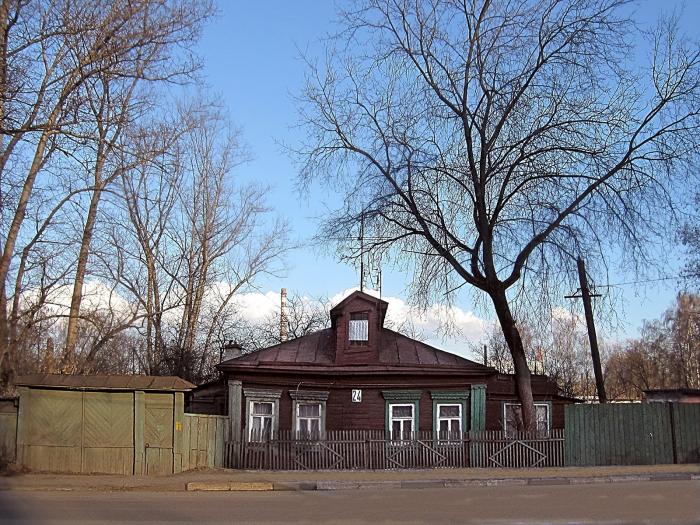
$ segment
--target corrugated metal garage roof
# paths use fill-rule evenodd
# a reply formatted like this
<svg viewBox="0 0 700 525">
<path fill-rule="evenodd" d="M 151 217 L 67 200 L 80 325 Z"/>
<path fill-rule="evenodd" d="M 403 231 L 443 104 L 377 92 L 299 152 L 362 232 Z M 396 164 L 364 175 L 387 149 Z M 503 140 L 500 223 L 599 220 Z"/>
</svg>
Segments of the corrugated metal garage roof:
<svg viewBox="0 0 700 525">
<path fill-rule="evenodd" d="M 156 391 L 188 391 L 195 388 L 195 385 L 179 377 L 173 376 L 118 375 L 78 375 L 56 374 L 33 374 L 16 377 L 15 386 L 24 386 L 89 390 L 123 390 Z"/>
</svg>

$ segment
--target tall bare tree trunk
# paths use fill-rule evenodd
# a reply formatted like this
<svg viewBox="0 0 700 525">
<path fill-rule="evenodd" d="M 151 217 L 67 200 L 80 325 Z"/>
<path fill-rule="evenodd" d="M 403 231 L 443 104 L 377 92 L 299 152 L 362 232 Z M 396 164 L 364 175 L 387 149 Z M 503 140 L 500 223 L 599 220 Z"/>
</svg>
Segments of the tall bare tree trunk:
<svg viewBox="0 0 700 525">
<path fill-rule="evenodd" d="M 6 362 L 10 350 L 9 345 L 9 325 L 6 284 L 9 270 L 19 233 L 26 214 L 27 205 L 31 196 L 35 180 L 43 164 L 45 151 L 50 137 L 50 131 L 44 131 L 41 136 L 37 145 L 32 163 L 23 185 L 22 191 L 10 226 L 8 230 L 0 261 L 0 372 L 6 380 L 12 377 L 13 371 Z M 57 108 L 49 121 L 55 121 L 58 115 Z"/>
<path fill-rule="evenodd" d="M 73 287 L 66 338 L 65 347 L 61 363 L 61 370 L 65 373 L 73 372 L 76 364 L 75 347 L 77 337 L 78 323 L 80 316 L 80 310 L 83 294 L 83 290 L 91 242 L 93 237 L 98 209 L 103 187 L 97 185 L 92 194 L 81 241 Z M 95 179 L 100 179 L 99 174 Z"/>
<path fill-rule="evenodd" d="M 531 373 L 528 365 L 522 340 L 517 324 L 513 316 L 504 290 L 499 290 L 490 295 L 501 327 L 512 357 L 514 368 L 517 393 L 522 405 L 523 430 L 530 431 L 536 429 L 536 418 L 531 383 Z"/>
</svg>

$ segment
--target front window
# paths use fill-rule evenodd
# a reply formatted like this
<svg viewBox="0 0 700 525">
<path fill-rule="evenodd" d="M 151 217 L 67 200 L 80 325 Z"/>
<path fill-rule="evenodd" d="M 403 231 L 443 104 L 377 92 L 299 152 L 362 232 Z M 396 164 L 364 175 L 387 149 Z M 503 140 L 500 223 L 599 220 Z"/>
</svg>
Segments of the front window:
<svg viewBox="0 0 700 525">
<path fill-rule="evenodd" d="M 390 404 L 390 424 L 391 438 L 394 440 L 410 440 L 415 427 L 414 422 L 414 404 Z"/>
<path fill-rule="evenodd" d="M 250 404 L 250 441 L 261 441 L 271 439 L 272 433 L 274 414 L 274 403 L 270 402 L 258 402 L 252 401 Z"/>
<path fill-rule="evenodd" d="M 461 412 L 462 408 L 462 404 L 438 404 L 437 409 L 438 413 L 437 418 L 439 437 L 441 439 L 457 439 L 461 438 L 462 426 L 462 416 Z"/>
<path fill-rule="evenodd" d="M 316 439 L 320 438 L 321 430 L 321 416 L 322 406 L 318 403 L 308 404 L 310 403 L 298 403 L 296 409 L 296 428 L 302 438 L 307 438 Z"/>
<path fill-rule="evenodd" d="M 369 323 L 369 317 L 367 312 L 362 312 L 358 313 L 351 313 L 349 324 L 349 341 L 351 345 L 365 345 L 368 343 Z"/>
<path fill-rule="evenodd" d="M 512 403 L 504 403 L 504 429 L 507 435 L 512 436 L 517 432 L 523 432 L 523 427 L 522 410 L 520 404 Z M 535 403 L 536 419 L 536 432 L 537 436 L 549 436 L 549 423 L 550 419 L 549 414 L 550 406 L 546 403 Z"/>
</svg>

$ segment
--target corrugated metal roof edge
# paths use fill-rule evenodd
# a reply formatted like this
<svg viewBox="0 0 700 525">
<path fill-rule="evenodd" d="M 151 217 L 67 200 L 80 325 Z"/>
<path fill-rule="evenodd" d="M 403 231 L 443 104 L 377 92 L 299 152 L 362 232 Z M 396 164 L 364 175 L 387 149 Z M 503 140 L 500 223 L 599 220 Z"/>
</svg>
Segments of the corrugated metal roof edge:
<svg viewBox="0 0 700 525">
<path fill-rule="evenodd" d="M 291 346 L 296 345 L 297 350 L 303 339 L 321 338 L 324 332 L 329 332 L 333 330 L 330 328 L 324 328 L 319 330 L 309 333 L 299 337 L 275 344 L 271 346 L 247 352 L 237 357 L 223 361 L 214 366 L 218 369 L 223 370 L 223 366 L 228 366 L 227 363 L 240 362 L 250 362 L 249 358 L 257 354 L 266 353 L 272 353 L 273 350 L 279 352 L 280 348 L 284 346 Z"/>
<path fill-rule="evenodd" d="M 247 371 L 257 371 L 275 373 L 319 373 L 323 374 L 352 373 L 377 373 L 402 375 L 411 372 L 418 374 L 426 373 L 432 375 L 437 375 L 441 374 L 448 375 L 490 376 L 499 373 L 490 367 L 476 368 L 471 368 L 455 365 L 442 365 L 436 366 L 408 364 L 380 365 L 327 365 L 323 366 L 316 363 L 291 363 L 231 363 L 219 368 L 224 372 Z"/>
<path fill-rule="evenodd" d="M 97 375 L 31 374 L 17 377 L 14 382 L 15 386 L 37 387 L 39 388 L 73 390 L 116 391 L 173 391 L 182 392 L 194 389 L 196 385 L 177 376 L 159 376 Z M 89 384 L 90 379 L 111 380 L 124 380 L 125 384 Z M 135 380 L 139 381 L 150 380 L 149 384 L 141 385 L 131 385 L 127 383 Z M 84 379 L 86 384 L 71 384 L 67 381 L 79 378 Z M 157 384 L 169 381 L 171 384 Z M 61 383 L 61 379 L 68 380 Z"/>
</svg>

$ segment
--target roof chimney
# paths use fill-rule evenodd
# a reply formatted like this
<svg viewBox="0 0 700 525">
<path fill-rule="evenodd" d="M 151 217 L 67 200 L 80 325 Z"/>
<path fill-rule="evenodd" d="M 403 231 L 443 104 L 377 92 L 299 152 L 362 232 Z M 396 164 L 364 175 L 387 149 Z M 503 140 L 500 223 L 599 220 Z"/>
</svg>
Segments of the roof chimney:
<svg viewBox="0 0 700 525">
<path fill-rule="evenodd" d="M 229 340 L 229 341 L 223 344 L 221 348 L 221 353 L 220 358 L 222 362 L 232 359 L 240 357 L 243 353 L 243 347 L 239 344 L 233 340 Z"/>
<path fill-rule="evenodd" d="M 280 341 L 283 342 L 287 341 L 288 337 L 288 329 L 287 306 L 287 292 L 286 288 L 282 288 L 281 291 L 280 316 Z"/>
</svg>

